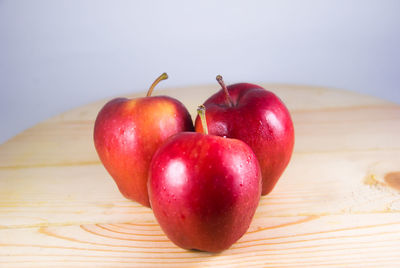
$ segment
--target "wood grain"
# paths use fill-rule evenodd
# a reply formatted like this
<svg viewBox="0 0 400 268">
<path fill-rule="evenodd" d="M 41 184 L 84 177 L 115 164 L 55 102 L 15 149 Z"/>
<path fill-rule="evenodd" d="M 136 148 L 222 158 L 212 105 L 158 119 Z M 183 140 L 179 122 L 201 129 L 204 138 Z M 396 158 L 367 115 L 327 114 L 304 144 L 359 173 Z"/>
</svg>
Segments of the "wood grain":
<svg viewBox="0 0 400 268">
<path fill-rule="evenodd" d="M 150 209 L 123 198 L 114 183 L 100 163 L 93 147 L 92 135 L 94 119 L 105 100 L 77 108 L 45 121 L 23 132 L 0 146 L 0 267 L 155 267 L 203 267 L 210 266 L 247 267 L 251 266 L 278 267 L 342 266 L 347 267 L 396 267 L 400 262 L 400 146 L 400 106 L 388 102 L 346 91 L 314 87 L 270 84 L 264 86 L 273 91 L 286 103 L 292 114 L 296 133 L 295 151 L 290 164 L 272 193 L 263 198 L 248 232 L 230 249 L 219 254 L 183 250 L 171 243 L 160 229 Z M 216 86 L 199 86 L 154 92 L 159 95 L 166 94 L 180 99 L 194 115 L 195 108 L 216 90 Z"/>
</svg>

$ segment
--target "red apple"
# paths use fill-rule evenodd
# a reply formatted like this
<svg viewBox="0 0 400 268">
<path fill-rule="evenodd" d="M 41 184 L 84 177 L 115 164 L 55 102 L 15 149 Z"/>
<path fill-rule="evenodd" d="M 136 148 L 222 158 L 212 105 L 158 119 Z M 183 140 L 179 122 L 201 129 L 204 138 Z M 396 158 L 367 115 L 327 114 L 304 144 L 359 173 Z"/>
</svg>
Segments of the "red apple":
<svg viewBox="0 0 400 268">
<path fill-rule="evenodd" d="M 245 142 L 252 148 L 258 159 L 260 164 L 262 175 L 262 196 L 271 192 L 290 160 L 292 154 L 294 143 L 294 129 L 290 114 L 283 102 L 273 93 L 257 85 L 246 83 L 234 84 L 226 87 L 221 76 L 216 77 L 222 88 L 222 89 L 215 94 L 208 98 L 204 104 L 207 110 L 207 123 L 210 134 L 239 139 Z M 195 130 L 202 133 L 202 127 L 199 116 L 195 122 Z"/>
<path fill-rule="evenodd" d="M 152 159 L 148 184 L 150 202 L 155 216 L 161 227 L 170 240 L 180 247 L 187 249 L 194 249 L 213 252 L 219 252 L 228 248 L 235 242 L 247 231 L 257 207 L 261 193 L 261 175 L 257 159 L 250 147 L 240 140 L 226 138 L 198 133 L 182 132 L 171 137 L 159 148 Z"/>
<path fill-rule="evenodd" d="M 193 131 L 193 124 L 189 113 L 182 103 L 175 99 L 167 96 L 157 96 L 151 97 L 152 91 L 158 82 L 168 78 L 167 74 L 163 73 L 152 85 L 149 90 L 146 97 L 133 99 L 121 98 L 117 98 L 110 101 L 102 108 L 97 117 L 94 128 L 94 144 L 101 161 L 106 169 L 115 181 L 121 193 L 127 198 L 138 202 L 146 206 L 150 206 L 147 189 L 148 171 L 151 159 L 157 148 L 170 136 L 183 131 Z"/>
</svg>

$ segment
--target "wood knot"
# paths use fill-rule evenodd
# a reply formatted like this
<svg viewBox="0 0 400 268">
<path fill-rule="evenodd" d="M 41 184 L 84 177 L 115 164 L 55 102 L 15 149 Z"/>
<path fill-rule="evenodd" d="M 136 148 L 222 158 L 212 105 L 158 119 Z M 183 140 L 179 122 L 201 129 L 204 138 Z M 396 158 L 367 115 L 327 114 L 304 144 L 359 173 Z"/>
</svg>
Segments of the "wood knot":
<svg viewBox="0 0 400 268">
<path fill-rule="evenodd" d="M 393 188 L 400 191 L 400 171 L 396 171 L 398 172 L 393 172 L 387 173 L 384 177 L 384 179 L 387 184 L 388 185 Z"/>
</svg>

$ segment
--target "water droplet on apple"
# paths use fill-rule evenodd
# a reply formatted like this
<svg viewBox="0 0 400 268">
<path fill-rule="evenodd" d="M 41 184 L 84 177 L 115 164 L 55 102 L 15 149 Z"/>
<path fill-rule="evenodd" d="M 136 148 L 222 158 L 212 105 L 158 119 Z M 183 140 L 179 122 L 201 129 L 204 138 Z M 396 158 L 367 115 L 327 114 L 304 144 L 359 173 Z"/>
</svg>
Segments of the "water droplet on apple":
<svg viewBox="0 0 400 268">
<path fill-rule="evenodd" d="M 246 162 L 249 164 L 251 160 L 251 157 L 249 156 L 247 156 L 247 158 Z"/>
</svg>

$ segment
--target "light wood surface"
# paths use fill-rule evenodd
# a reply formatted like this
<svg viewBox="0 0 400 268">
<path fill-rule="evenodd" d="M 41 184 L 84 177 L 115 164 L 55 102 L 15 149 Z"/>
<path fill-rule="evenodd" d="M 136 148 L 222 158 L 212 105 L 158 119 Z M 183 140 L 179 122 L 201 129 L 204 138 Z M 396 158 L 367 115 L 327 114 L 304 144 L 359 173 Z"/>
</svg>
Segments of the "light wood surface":
<svg viewBox="0 0 400 268">
<path fill-rule="evenodd" d="M 388 102 L 346 91 L 316 87 L 285 85 L 263 85 L 274 92 L 286 103 L 292 114 L 296 135 L 295 151 L 289 166 L 271 194 L 262 198 L 254 219 L 247 233 L 230 249 L 218 254 L 190 251 L 178 248 L 163 234 L 150 209 L 123 198 L 113 181 L 100 163 L 93 146 L 92 135 L 94 119 L 106 100 L 75 109 L 50 119 L 23 132 L 0 146 L 0 267 L 145 267 L 149 266 L 182 267 L 203 267 L 207 266 L 248 267 L 253 265 L 268 267 L 308 267 L 312 266 L 379 267 L 400 266 L 400 106 Z M 156 91 L 155 95 L 167 94 L 181 100 L 194 115 L 196 106 L 217 90 L 215 85 Z"/>
</svg>

